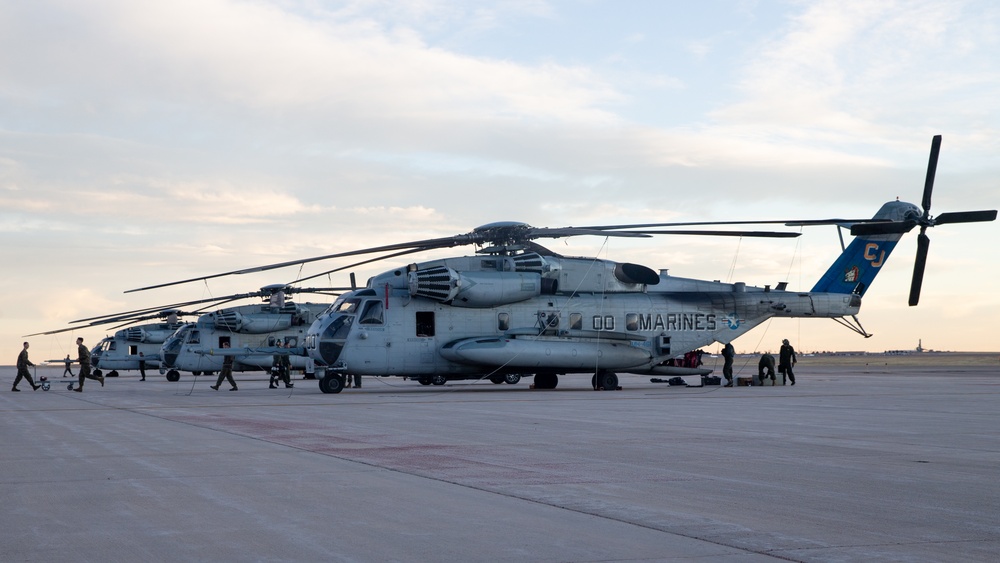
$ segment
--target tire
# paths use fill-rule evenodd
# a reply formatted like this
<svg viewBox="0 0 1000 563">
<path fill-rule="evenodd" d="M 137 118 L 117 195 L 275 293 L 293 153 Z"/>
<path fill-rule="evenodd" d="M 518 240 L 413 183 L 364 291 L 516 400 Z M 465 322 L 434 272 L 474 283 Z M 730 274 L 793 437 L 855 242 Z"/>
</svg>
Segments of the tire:
<svg viewBox="0 0 1000 563">
<path fill-rule="evenodd" d="M 106 377 L 119 377 L 119 372 L 118 374 L 117 370 L 112 370 L 112 371 L 108 373 Z"/>
<path fill-rule="evenodd" d="M 168 381 L 173 382 L 177 382 L 180 378 L 180 373 L 176 370 L 169 370 L 165 376 Z"/>
<path fill-rule="evenodd" d="M 596 382 L 596 386 L 598 389 L 602 388 L 605 390 L 617 390 L 619 381 L 617 376 L 613 371 L 602 370 L 595 375 Z"/>
<path fill-rule="evenodd" d="M 506 374 L 504 377 L 504 382 L 511 385 L 516 384 L 520 381 L 522 375 L 518 374 Z"/>
<path fill-rule="evenodd" d="M 436 374 L 431 377 L 431 383 L 438 386 L 443 385 L 447 382 L 447 376 Z"/>
<path fill-rule="evenodd" d="M 558 376 L 554 374 L 536 374 L 534 377 L 534 381 L 535 389 L 556 389 L 558 382 Z"/>
<path fill-rule="evenodd" d="M 319 380 L 319 388 L 323 393 L 332 394 L 340 393 L 344 388 L 344 377 L 338 374 L 329 374 Z"/>
<path fill-rule="evenodd" d="M 96 377 L 101 377 L 103 373 L 100 369 L 96 369 L 91 373 Z"/>
<path fill-rule="evenodd" d="M 489 378 L 490 381 L 495 384 L 500 384 L 504 383 L 506 377 L 498 375 L 494 375 Z"/>
<path fill-rule="evenodd" d="M 421 376 L 416 380 L 422 385 L 430 385 L 432 382 L 431 378 L 428 376 Z"/>
</svg>

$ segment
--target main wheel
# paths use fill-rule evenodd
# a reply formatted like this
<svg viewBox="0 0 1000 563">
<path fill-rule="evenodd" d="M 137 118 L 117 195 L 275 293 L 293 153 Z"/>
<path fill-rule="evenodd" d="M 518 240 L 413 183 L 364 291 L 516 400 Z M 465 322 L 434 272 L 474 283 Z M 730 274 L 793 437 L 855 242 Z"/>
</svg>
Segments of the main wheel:
<svg viewBox="0 0 1000 563">
<path fill-rule="evenodd" d="M 619 382 L 617 376 L 614 372 L 606 370 L 600 370 L 595 376 L 595 387 L 598 389 L 602 388 L 605 390 L 617 390 Z"/>
<path fill-rule="evenodd" d="M 427 376 L 421 376 L 418 378 L 418 382 L 422 385 L 429 385 L 433 382 L 432 381 L 431 377 Z"/>
<path fill-rule="evenodd" d="M 504 376 L 504 381 L 508 384 L 512 384 L 510 385 L 517 384 L 520 380 L 522 375 L 513 373 L 509 373 Z"/>
<path fill-rule="evenodd" d="M 176 370 L 169 370 L 165 376 L 168 381 L 173 382 L 177 382 L 180 378 L 180 373 Z"/>
<path fill-rule="evenodd" d="M 505 376 L 498 375 L 494 375 L 489 378 L 490 381 L 495 384 L 500 384 L 504 383 L 505 379 Z"/>
<path fill-rule="evenodd" d="M 342 375 L 336 374 L 329 374 L 319 380 L 319 388 L 324 393 L 340 393 L 344 387 L 344 379 Z"/>
<path fill-rule="evenodd" d="M 447 377 L 443 375 L 439 374 L 434 374 L 431 379 L 431 383 L 438 386 L 443 385 L 447 382 Z"/>
<path fill-rule="evenodd" d="M 554 374 L 535 374 L 534 379 L 535 389 L 556 389 L 558 382 L 558 376 Z"/>
<path fill-rule="evenodd" d="M 119 372 L 118 374 L 117 370 L 113 370 L 107 374 L 107 377 L 119 377 Z"/>
<path fill-rule="evenodd" d="M 102 372 L 100 369 L 96 369 L 91 373 L 96 377 L 100 377 L 102 376 Z"/>
</svg>

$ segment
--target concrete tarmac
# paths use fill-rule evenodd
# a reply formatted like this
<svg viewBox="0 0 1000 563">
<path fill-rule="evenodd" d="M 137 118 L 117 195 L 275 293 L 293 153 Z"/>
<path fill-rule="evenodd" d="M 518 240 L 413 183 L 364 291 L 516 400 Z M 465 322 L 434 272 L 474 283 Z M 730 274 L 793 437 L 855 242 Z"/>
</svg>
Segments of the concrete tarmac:
<svg viewBox="0 0 1000 563">
<path fill-rule="evenodd" d="M 268 390 L 265 376 L 236 374 L 239 392 L 209 389 L 214 377 L 185 378 L 172 384 L 153 372 L 145 383 L 130 373 L 101 385 L 89 380 L 83 393 L 69 392 L 57 377 L 63 368 L 38 368 L 54 380 L 52 390 L 9 392 L 15 369 L 2 367 L 0 485 L 0 560 L 5 561 L 636 561 L 997 561 L 1000 546 L 1000 366 L 893 368 L 810 366 L 800 360 L 795 387 L 672 387 L 638 376 L 620 375 L 623 391 L 593 392 L 588 375 L 563 376 L 556 391 L 528 390 L 529 378 L 514 386 L 459 382 L 431 388 L 397 378 L 364 378 L 364 389 L 348 389 L 338 395 L 321 394 L 314 382 L 298 380 L 294 389 Z"/>
</svg>

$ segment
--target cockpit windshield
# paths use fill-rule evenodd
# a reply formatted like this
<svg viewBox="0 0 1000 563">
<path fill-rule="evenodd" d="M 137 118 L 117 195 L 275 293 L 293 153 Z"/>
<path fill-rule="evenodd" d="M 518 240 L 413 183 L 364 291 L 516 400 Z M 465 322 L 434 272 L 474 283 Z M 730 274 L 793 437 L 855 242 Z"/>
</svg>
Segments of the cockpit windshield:
<svg viewBox="0 0 1000 563">
<path fill-rule="evenodd" d="M 352 314 L 356 312 L 358 306 L 361 301 L 359 298 L 349 298 L 347 299 L 339 300 L 334 305 L 333 311 L 336 312 L 346 314 Z"/>
</svg>

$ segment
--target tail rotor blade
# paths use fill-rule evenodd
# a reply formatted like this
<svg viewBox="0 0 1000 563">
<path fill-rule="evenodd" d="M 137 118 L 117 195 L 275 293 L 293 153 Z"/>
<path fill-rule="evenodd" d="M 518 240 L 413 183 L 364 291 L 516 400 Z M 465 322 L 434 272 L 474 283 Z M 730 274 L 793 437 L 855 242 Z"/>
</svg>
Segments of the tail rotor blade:
<svg viewBox="0 0 1000 563">
<path fill-rule="evenodd" d="M 922 200 L 922 206 L 925 216 L 929 213 L 931 206 L 931 199 L 942 138 L 940 134 L 933 137 L 929 159 Z"/>
<path fill-rule="evenodd" d="M 918 304 L 927 257 L 929 246 L 929 238 L 922 232 L 918 235 L 917 244 L 917 251 L 910 291 L 909 300 L 909 306 L 915 306 Z"/>
<path fill-rule="evenodd" d="M 994 221 L 997 216 L 997 210 L 982 210 L 980 211 L 952 212 L 942 213 L 934 219 L 934 224 L 937 225 L 952 223 L 983 222 Z"/>
</svg>

